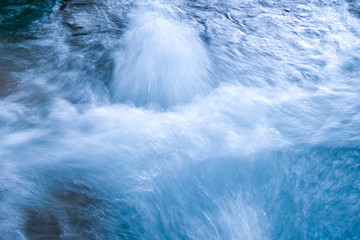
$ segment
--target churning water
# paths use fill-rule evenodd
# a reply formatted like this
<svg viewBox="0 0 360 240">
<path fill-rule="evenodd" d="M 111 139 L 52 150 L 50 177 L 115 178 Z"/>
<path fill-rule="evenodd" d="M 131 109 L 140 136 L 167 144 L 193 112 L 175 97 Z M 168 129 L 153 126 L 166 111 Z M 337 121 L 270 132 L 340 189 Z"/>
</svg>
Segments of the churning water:
<svg viewBox="0 0 360 240">
<path fill-rule="evenodd" d="M 360 239 L 360 3 L 355 0 L 264 0 L 197 0 L 114 0 L 10 1 L 0 3 L 0 239 L 214 239 Z"/>
</svg>

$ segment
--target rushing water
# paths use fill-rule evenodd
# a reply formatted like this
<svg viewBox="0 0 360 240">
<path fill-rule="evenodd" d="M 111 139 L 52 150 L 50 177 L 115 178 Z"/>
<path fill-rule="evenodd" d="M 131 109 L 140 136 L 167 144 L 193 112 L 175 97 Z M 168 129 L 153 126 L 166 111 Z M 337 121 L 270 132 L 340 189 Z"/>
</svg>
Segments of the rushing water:
<svg viewBox="0 0 360 240">
<path fill-rule="evenodd" d="M 0 239 L 234 239 L 360 239 L 360 2 L 353 0 L 313 0 L 309 1 L 241 0 L 191 0 L 115 0 L 9 1 L 0 3 Z"/>
</svg>

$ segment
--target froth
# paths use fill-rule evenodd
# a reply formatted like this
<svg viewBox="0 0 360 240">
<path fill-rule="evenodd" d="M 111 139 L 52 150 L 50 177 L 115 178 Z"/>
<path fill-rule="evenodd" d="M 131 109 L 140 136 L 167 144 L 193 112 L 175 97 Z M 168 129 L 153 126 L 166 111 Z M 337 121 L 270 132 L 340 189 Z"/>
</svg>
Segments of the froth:
<svg viewBox="0 0 360 240">
<path fill-rule="evenodd" d="M 157 104 L 165 108 L 179 103 L 190 102 L 193 97 L 198 94 L 206 94 L 210 89 L 208 71 L 210 63 L 206 50 L 196 32 L 184 24 L 177 22 L 170 17 L 158 12 L 148 11 L 140 14 L 136 14 L 137 18 L 132 23 L 128 31 L 121 40 L 122 44 L 121 50 L 116 54 L 115 65 L 116 65 L 111 86 L 113 94 L 113 100 L 116 102 L 124 102 L 129 101 L 138 106 L 150 104 Z"/>
</svg>

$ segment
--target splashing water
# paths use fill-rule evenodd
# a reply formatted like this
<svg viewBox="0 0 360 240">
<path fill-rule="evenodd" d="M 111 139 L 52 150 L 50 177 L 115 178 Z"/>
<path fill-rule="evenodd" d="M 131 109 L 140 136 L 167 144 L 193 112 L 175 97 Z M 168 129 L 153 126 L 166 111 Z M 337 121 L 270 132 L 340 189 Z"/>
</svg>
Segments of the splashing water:
<svg viewBox="0 0 360 240">
<path fill-rule="evenodd" d="M 355 1 L 169 1 L 66 0 L 54 2 L 51 15 L 48 6 L 23 28 L 21 9 L 43 9 L 39 1 L 30 2 L 22 8 L 10 1 L 0 7 L 3 26 L 0 34 L 0 239 L 358 239 L 360 235 L 360 86 L 359 43 L 360 35 L 359 6 Z M 8 25 L 14 19 L 17 24 Z"/>
<path fill-rule="evenodd" d="M 146 10 L 141 9 L 131 14 L 133 19 L 130 28 L 120 41 L 125 43 L 122 47 L 124 50 L 117 54 L 115 70 L 111 87 L 113 94 L 114 100 L 122 102 L 130 101 L 136 105 L 142 105 L 150 103 L 156 103 L 161 106 L 165 107 L 184 102 L 190 102 L 195 95 L 209 92 L 210 88 L 208 72 L 208 68 L 210 68 L 209 60 L 205 49 L 202 44 L 200 39 L 192 29 L 175 22 L 166 18 L 156 11 Z"/>
</svg>

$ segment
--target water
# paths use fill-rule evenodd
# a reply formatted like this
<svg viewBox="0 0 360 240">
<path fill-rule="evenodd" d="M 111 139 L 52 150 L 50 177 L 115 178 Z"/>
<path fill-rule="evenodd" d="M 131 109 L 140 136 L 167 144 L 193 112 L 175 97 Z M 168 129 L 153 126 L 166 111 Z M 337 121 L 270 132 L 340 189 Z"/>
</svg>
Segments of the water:
<svg viewBox="0 0 360 240">
<path fill-rule="evenodd" d="M 0 62 L 0 239 L 360 239 L 360 34 L 359 3 L 355 1 L 234 1 L 167 1 L 66 0 L 60 1 L 5 2 L 1 4 Z M 31 16 L 18 9 L 38 10 Z"/>
</svg>

